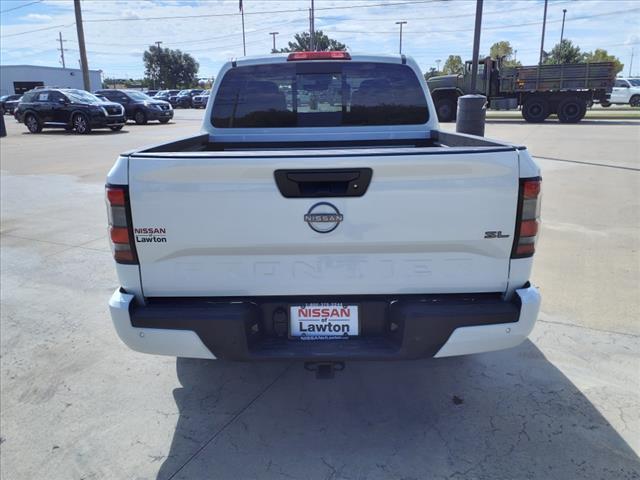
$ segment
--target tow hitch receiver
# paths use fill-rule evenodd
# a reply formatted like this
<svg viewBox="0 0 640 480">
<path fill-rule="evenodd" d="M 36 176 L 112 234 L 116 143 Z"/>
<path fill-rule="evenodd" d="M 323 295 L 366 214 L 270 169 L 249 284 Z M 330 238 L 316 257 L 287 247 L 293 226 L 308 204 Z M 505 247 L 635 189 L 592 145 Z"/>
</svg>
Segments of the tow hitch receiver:
<svg viewBox="0 0 640 480">
<path fill-rule="evenodd" d="M 344 362 L 305 362 L 304 367 L 307 370 L 316 372 L 316 379 L 330 379 L 334 378 L 336 371 L 342 371 L 346 368 Z"/>
</svg>

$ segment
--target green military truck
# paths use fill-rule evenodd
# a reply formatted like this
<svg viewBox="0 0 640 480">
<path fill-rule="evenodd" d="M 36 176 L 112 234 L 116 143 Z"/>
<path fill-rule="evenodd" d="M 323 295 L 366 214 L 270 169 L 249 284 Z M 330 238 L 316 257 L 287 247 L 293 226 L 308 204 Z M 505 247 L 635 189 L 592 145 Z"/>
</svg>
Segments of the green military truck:
<svg viewBox="0 0 640 480">
<path fill-rule="evenodd" d="M 463 74 L 432 77 L 427 80 L 436 108 L 439 120 L 443 122 L 455 121 L 456 115 L 458 96 L 471 93 L 481 93 L 487 96 L 489 108 L 501 110 L 521 108 L 522 115 L 527 122 L 540 123 L 553 114 L 557 114 L 559 121 L 563 123 L 577 123 L 585 116 L 587 107 L 595 101 L 605 101 L 614 84 L 615 76 L 614 63 L 608 62 L 568 64 L 514 67 L 503 67 L 501 59 L 497 60 L 486 58 L 479 62 L 476 88 L 476 92 L 471 92 L 471 62 L 466 62 Z"/>
</svg>

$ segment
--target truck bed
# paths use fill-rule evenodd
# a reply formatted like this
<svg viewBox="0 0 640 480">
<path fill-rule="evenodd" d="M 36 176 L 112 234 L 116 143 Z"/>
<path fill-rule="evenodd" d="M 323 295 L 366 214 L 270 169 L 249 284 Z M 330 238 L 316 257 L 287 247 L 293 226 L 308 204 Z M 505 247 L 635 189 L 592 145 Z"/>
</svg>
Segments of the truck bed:
<svg viewBox="0 0 640 480">
<path fill-rule="evenodd" d="M 319 155 L 317 150 L 322 150 L 321 156 L 334 155 L 336 150 L 353 149 L 362 150 L 388 148 L 393 148 L 393 154 L 411 153 L 411 150 L 419 149 L 421 154 L 432 148 L 434 152 L 443 153 L 443 149 L 455 149 L 455 153 L 461 153 L 465 151 L 506 151 L 526 148 L 507 143 L 470 135 L 432 130 L 425 138 L 373 140 L 276 142 L 218 142 L 210 140 L 210 135 L 205 133 L 187 137 L 175 141 L 143 148 L 123 153 L 123 155 L 141 157 L 176 156 L 190 156 L 194 154 L 208 152 L 235 152 L 234 156 L 241 156 L 240 152 L 251 152 L 252 157 L 272 156 L 278 150 L 278 156 L 299 155 L 299 150 L 316 150 L 313 155 Z M 345 152 L 340 152 L 341 157 Z"/>
<path fill-rule="evenodd" d="M 552 65 L 528 66 L 504 69 L 500 77 L 500 89 L 501 93 L 517 92 L 540 91 L 583 90 L 610 90 L 613 85 L 615 78 L 614 66 L 612 62 L 600 62 L 596 63 L 584 63 Z"/>
</svg>

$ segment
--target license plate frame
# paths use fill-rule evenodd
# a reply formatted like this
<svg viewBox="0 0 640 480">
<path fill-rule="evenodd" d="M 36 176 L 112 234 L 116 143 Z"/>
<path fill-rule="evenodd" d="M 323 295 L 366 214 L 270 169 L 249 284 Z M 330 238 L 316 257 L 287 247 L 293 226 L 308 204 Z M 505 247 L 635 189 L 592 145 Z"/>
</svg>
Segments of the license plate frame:
<svg viewBox="0 0 640 480">
<path fill-rule="evenodd" d="M 360 336 L 360 305 L 356 303 L 350 304 L 336 302 L 334 303 L 310 303 L 290 304 L 289 309 L 289 339 L 296 340 L 316 341 L 345 340 Z M 306 317 L 300 309 L 306 310 Z"/>
</svg>

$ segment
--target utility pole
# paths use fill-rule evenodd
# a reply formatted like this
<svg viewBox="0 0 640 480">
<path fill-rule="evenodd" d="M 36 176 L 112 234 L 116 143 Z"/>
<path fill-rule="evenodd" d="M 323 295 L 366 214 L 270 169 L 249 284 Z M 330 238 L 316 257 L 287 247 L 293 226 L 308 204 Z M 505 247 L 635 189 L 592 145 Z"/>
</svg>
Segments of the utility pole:
<svg viewBox="0 0 640 480">
<path fill-rule="evenodd" d="M 311 7 L 309 10 L 309 18 L 310 26 L 309 30 L 310 36 L 309 51 L 315 51 L 317 46 L 316 43 L 315 33 L 314 4 L 314 0 L 311 0 Z"/>
<path fill-rule="evenodd" d="M 514 64 L 517 60 L 517 54 L 518 50 L 516 48 L 514 51 Z"/>
<path fill-rule="evenodd" d="M 154 42 L 156 45 L 159 52 L 161 48 L 162 41 L 155 41 L 157 42 Z"/>
<path fill-rule="evenodd" d="M 408 23 L 407 22 L 407 21 L 398 21 L 394 23 L 400 26 L 399 35 L 399 53 L 402 54 L 402 45 L 403 25 Z"/>
<path fill-rule="evenodd" d="M 63 41 L 61 32 L 59 32 L 59 39 L 60 47 L 59 47 L 61 58 L 61 62 L 64 70 L 66 67 L 64 53 L 63 42 L 66 42 L 66 40 L 64 40 Z"/>
<path fill-rule="evenodd" d="M 435 60 L 437 68 L 436 69 L 437 73 L 438 72 L 440 71 L 439 66 L 441 62 L 441 59 L 436 59 L 438 60 Z"/>
<path fill-rule="evenodd" d="M 477 74 L 479 59 L 479 52 L 483 5 L 483 0 L 476 0 L 476 7 L 472 61 L 470 93 L 459 97 L 457 101 L 457 109 L 456 132 L 480 136 L 484 136 L 485 126 L 487 97 L 482 94 L 476 94 Z M 486 71 L 487 84 L 490 79 Z"/>
<path fill-rule="evenodd" d="M 544 49 L 543 51 L 544 45 L 544 41 L 546 25 L 547 11 L 548 4 L 548 0 L 545 0 L 544 7 L 544 13 L 543 20 L 542 33 L 540 50 L 539 61 L 539 65 L 542 65 L 543 57 Z"/>
<path fill-rule="evenodd" d="M 632 47 L 631 57 L 629 67 L 629 72 L 628 76 L 631 77 L 632 75 L 632 69 L 634 54 L 634 47 Z"/>
<path fill-rule="evenodd" d="M 75 21 L 77 29 L 78 41 L 80 53 L 80 60 L 82 71 L 84 88 L 87 92 L 91 90 L 89 73 L 83 27 L 80 0 L 74 0 L 75 17 Z"/>
<path fill-rule="evenodd" d="M 483 4 L 483 0 L 477 0 L 476 8 L 473 51 L 472 57 L 471 86 L 471 94 L 475 94 L 476 92 L 477 74 L 479 58 L 479 51 L 481 28 Z"/>
<path fill-rule="evenodd" d="M 560 44 L 562 44 L 564 33 L 565 20 L 567 9 L 563 9 L 563 15 L 562 26 L 561 31 Z"/>
<path fill-rule="evenodd" d="M 312 51 L 315 51 L 317 48 L 315 32 L 315 15 L 314 0 L 311 0 L 311 20 L 312 32 L 311 36 L 312 40 Z"/>
<path fill-rule="evenodd" d="M 280 33 L 278 32 L 270 32 L 269 35 L 272 35 L 273 42 L 273 46 L 271 54 L 272 53 L 276 53 L 276 35 Z"/>
</svg>

